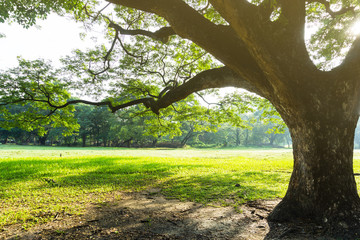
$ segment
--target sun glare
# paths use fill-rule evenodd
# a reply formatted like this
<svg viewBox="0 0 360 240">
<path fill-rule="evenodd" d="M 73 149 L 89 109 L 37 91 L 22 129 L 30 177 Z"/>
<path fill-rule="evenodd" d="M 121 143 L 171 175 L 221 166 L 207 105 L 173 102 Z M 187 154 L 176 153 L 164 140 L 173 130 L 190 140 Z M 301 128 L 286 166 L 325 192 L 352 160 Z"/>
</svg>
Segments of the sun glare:
<svg viewBox="0 0 360 240">
<path fill-rule="evenodd" d="M 351 26 L 350 31 L 350 32 L 352 35 L 359 36 L 360 34 L 360 20 L 358 20 Z"/>
</svg>

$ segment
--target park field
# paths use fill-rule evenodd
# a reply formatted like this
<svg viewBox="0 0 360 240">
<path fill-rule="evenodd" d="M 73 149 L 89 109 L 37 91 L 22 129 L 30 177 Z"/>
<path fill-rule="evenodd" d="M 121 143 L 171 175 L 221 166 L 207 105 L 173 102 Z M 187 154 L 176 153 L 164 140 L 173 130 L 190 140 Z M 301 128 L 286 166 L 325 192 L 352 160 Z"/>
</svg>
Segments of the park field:
<svg viewBox="0 0 360 240">
<path fill-rule="evenodd" d="M 25 230 L 35 225 L 50 221 L 62 215 L 81 215 L 84 211 L 87 204 L 103 204 L 110 200 L 121 200 L 121 192 L 141 191 L 154 188 L 161 189 L 161 194 L 169 198 L 191 201 L 214 206 L 232 206 L 236 208 L 245 202 L 260 199 L 272 199 L 284 197 L 292 169 L 292 154 L 291 149 L 272 149 L 250 148 L 226 149 L 130 149 L 108 148 L 77 148 L 55 147 L 10 146 L 0 145 L 0 231 L 10 225 L 20 223 Z M 355 151 L 354 158 L 354 166 L 355 172 L 360 172 L 360 152 Z"/>
</svg>

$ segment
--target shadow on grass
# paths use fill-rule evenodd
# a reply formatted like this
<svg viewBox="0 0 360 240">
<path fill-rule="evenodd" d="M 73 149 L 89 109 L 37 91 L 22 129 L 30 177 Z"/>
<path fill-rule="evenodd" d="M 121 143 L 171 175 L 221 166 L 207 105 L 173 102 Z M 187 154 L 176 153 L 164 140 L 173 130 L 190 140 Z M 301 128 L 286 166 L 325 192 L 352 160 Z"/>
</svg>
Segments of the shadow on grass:
<svg viewBox="0 0 360 240">
<path fill-rule="evenodd" d="M 250 200 L 280 197 L 282 193 L 278 186 L 287 182 L 289 177 L 285 174 L 262 172 L 218 172 L 207 165 L 197 164 L 178 164 L 174 162 L 162 163 L 147 161 L 140 157 L 88 157 L 84 158 L 61 158 L 49 160 L 13 160 L 0 162 L 0 191 L 5 190 L 15 184 L 41 180 L 41 184 L 30 184 L 23 187 L 39 190 L 51 187 L 70 188 L 74 187 L 82 189 L 98 191 L 121 190 L 137 191 L 153 187 L 162 188 L 165 195 L 184 200 L 189 200 L 203 203 L 220 202 L 226 204 L 223 199 L 229 199 L 240 204 Z M 184 170 L 187 174 L 178 174 Z M 4 194 L 1 198 L 7 198 Z"/>
<path fill-rule="evenodd" d="M 13 160 L 0 162 L 0 181 L 5 181 L 9 184 L 43 178 L 44 177 L 55 178 L 65 185 L 71 184 L 71 182 L 66 179 L 78 179 L 77 183 L 82 183 L 86 185 L 91 185 L 100 182 L 106 184 L 117 178 L 125 176 L 137 175 L 141 174 L 148 175 L 152 174 L 157 175 L 164 176 L 169 169 L 179 167 L 179 165 L 152 163 L 144 163 L 144 158 L 108 157 L 87 157 L 83 159 L 79 158 L 70 159 L 70 158 L 65 159 L 39 160 Z M 189 167 L 196 167 L 194 164 Z"/>
<path fill-rule="evenodd" d="M 191 176 L 173 179 L 165 183 L 163 192 L 169 196 L 173 196 L 178 199 L 196 201 L 204 204 L 214 202 L 225 205 L 242 204 L 248 201 L 259 199 L 270 199 L 280 197 L 284 194 L 279 186 L 283 184 L 286 185 L 288 178 L 278 173 L 246 172 L 240 172 L 238 173 L 207 173 L 197 176 Z"/>
<path fill-rule="evenodd" d="M 81 157 L 77 158 L 31 159 L 0 161 L 0 204 L 8 209 L 7 215 L 0 219 L 0 225 L 19 223 L 27 225 L 35 224 L 43 218 L 38 212 L 46 212 L 55 216 L 67 213 L 76 214 L 81 212 L 78 208 L 89 203 L 96 203 L 115 199 L 119 191 L 140 191 L 155 188 L 167 197 L 207 204 L 226 205 L 237 206 L 247 201 L 258 199 L 271 199 L 282 195 L 281 186 L 286 186 L 290 174 L 276 172 L 244 171 L 235 172 L 231 169 L 223 170 L 216 166 L 194 161 L 190 162 L 183 161 L 179 162 L 174 159 L 166 159 L 135 157 Z M 169 220 L 159 218 L 160 222 Z M 22 208 L 26 202 L 26 209 Z M 197 227 L 198 223 L 192 226 Z"/>
<path fill-rule="evenodd" d="M 157 195 L 153 196 L 146 193 L 132 193 L 130 194 L 124 194 L 125 198 L 121 201 L 110 202 L 100 205 L 92 205 L 84 215 L 79 219 L 64 219 L 68 224 L 62 224 L 58 221 L 53 224 L 51 228 L 42 229 L 35 232 L 25 232 L 24 235 L 19 237 L 26 239 L 36 239 L 40 237 L 46 239 L 89 239 L 93 238 L 98 239 L 196 239 L 200 240 L 217 239 L 246 239 L 253 234 L 248 232 L 250 228 L 254 229 L 261 224 L 254 225 L 254 221 L 258 220 L 255 214 L 241 214 L 234 212 L 232 208 L 217 208 L 205 207 L 200 204 L 196 204 L 189 202 L 183 202 L 176 200 L 167 200 L 162 197 Z M 257 236 L 265 235 L 265 227 L 262 222 L 263 231 Z"/>
</svg>

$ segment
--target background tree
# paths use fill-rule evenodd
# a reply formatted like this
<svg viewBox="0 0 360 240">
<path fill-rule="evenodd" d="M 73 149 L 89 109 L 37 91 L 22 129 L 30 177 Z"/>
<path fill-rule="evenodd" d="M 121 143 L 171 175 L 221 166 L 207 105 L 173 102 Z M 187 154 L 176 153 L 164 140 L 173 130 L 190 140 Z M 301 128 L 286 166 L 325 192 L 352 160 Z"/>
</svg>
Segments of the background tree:
<svg viewBox="0 0 360 240">
<path fill-rule="evenodd" d="M 36 130 L 42 137 L 46 132 L 50 125 L 55 128 L 63 126 L 66 131 L 64 134 L 70 134 L 79 127 L 73 117 L 74 106 L 66 104 L 70 96 L 67 89 L 68 85 L 66 80 L 62 80 L 58 78 L 60 74 L 56 71 L 52 69 L 51 65 L 41 60 L 27 61 L 19 58 L 19 66 L 0 74 L 0 97 L 1 95 L 0 105 L 1 117 L 6 121 L 1 121 L 1 127 L 7 128 L 16 127 L 31 131 Z"/>
<path fill-rule="evenodd" d="M 79 131 L 79 135 L 81 139 L 82 143 L 83 148 L 84 147 L 86 146 L 86 142 L 90 137 L 90 115 L 92 108 L 91 106 L 82 104 L 80 104 L 75 107 L 76 111 L 75 112 L 75 119 L 76 117 L 78 123 L 80 126 Z"/>
</svg>

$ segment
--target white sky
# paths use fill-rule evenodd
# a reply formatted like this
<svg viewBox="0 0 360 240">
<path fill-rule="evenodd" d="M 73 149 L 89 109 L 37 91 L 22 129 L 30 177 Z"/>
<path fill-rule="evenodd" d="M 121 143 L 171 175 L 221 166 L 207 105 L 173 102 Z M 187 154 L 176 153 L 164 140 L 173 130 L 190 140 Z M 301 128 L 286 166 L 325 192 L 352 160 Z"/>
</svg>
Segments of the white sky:
<svg viewBox="0 0 360 240">
<path fill-rule="evenodd" d="M 57 64 L 60 57 L 71 54 L 72 50 L 77 48 L 84 49 L 94 46 L 94 42 L 88 37 L 84 40 L 80 40 L 80 32 L 84 32 L 81 23 L 77 23 L 65 17 L 60 17 L 56 15 L 51 15 L 45 20 L 40 20 L 36 23 L 40 28 L 34 26 L 27 29 L 24 28 L 15 23 L 10 25 L 6 24 L 0 24 L 0 33 L 6 34 L 6 38 L 0 38 L 0 69 L 3 70 L 17 65 L 17 56 L 20 56 L 28 60 L 32 60 L 40 58 L 47 60 L 52 60 L 54 64 Z M 94 33 L 91 34 L 95 36 Z"/>
</svg>

